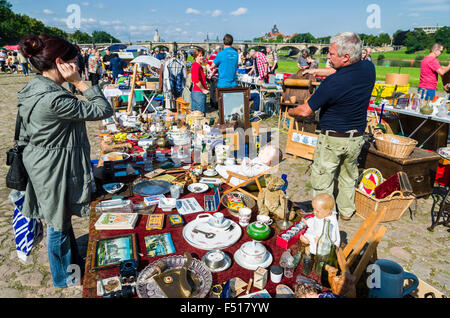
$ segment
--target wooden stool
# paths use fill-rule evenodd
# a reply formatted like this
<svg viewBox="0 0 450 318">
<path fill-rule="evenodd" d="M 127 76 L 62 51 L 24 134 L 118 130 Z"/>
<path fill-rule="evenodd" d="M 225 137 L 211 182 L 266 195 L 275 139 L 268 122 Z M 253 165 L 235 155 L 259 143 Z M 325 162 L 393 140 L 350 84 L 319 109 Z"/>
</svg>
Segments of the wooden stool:
<svg viewBox="0 0 450 318">
<path fill-rule="evenodd" d="M 184 113 L 188 113 L 190 109 L 190 103 L 186 102 L 182 97 L 179 97 L 176 101 L 176 106 L 178 115 L 179 114 Z"/>
</svg>

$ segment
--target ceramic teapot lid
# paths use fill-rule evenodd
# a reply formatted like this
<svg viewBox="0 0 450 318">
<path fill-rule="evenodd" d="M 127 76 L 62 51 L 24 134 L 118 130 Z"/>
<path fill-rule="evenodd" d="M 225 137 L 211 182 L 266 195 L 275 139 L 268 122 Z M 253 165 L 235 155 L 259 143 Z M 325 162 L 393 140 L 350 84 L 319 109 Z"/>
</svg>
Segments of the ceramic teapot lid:
<svg viewBox="0 0 450 318">
<path fill-rule="evenodd" d="M 243 253 L 249 256 L 256 256 L 265 255 L 267 251 L 265 246 L 262 244 L 256 241 L 250 241 L 243 244 L 240 249 L 241 249 L 242 253 Z"/>
<path fill-rule="evenodd" d="M 269 226 L 261 222 L 257 221 L 250 224 L 249 226 L 251 230 L 257 233 L 262 233 L 266 232 L 269 228 Z"/>
</svg>

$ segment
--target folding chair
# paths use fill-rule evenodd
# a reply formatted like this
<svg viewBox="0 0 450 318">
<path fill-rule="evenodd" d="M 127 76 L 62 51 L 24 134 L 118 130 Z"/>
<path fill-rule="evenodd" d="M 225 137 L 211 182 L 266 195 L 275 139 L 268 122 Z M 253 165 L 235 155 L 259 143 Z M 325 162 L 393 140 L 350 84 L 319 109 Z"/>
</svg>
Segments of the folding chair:
<svg viewBox="0 0 450 318">
<path fill-rule="evenodd" d="M 255 182 L 258 188 L 258 192 L 262 190 L 262 187 L 258 179 L 279 167 L 280 164 L 285 161 L 289 159 L 288 158 L 284 158 L 281 162 L 265 171 L 264 172 L 253 177 L 249 177 L 241 175 L 237 173 L 231 172 L 227 172 L 228 176 L 226 180 L 222 178 L 221 177 L 222 182 L 223 182 L 230 186 L 231 188 L 223 192 L 223 194 L 225 194 L 236 191 L 236 190 L 241 192 L 249 196 L 255 200 L 257 201 L 258 200 L 257 196 L 254 195 L 243 189 L 241 188 L 252 182 Z M 230 181 L 232 177 L 235 177 L 245 181 L 237 185 L 231 184 Z"/>
<path fill-rule="evenodd" d="M 368 218 L 364 222 L 352 239 L 344 248 L 340 247 L 337 252 L 338 263 L 342 273 L 351 272 L 350 269 L 367 243 L 368 245 L 355 269 L 352 274 L 355 278 L 355 283 L 359 280 L 361 276 L 366 269 L 369 262 L 372 257 L 374 261 L 377 260 L 377 247 L 386 232 L 386 226 L 380 226 L 376 229 L 377 226 L 387 212 L 387 208 L 384 208 L 380 213 L 372 212 Z"/>
</svg>

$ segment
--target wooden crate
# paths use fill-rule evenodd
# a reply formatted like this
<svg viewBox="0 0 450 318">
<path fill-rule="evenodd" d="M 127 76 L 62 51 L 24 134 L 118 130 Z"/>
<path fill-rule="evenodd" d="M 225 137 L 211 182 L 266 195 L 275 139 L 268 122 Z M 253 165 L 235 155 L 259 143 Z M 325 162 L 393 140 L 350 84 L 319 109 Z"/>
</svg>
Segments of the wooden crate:
<svg viewBox="0 0 450 318">
<path fill-rule="evenodd" d="M 294 158 L 300 157 L 309 160 L 314 161 L 314 155 L 317 143 L 318 135 L 314 133 L 307 132 L 304 130 L 299 130 L 294 128 L 294 123 L 295 122 L 291 121 L 286 144 L 285 153 L 290 154 L 294 156 Z"/>
<path fill-rule="evenodd" d="M 401 170 L 407 174 L 416 197 L 421 197 L 429 195 L 433 192 L 434 182 L 438 165 L 441 158 L 437 153 L 417 148 L 415 148 L 409 158 L 403 159 L 392 158 L 385 154 L 380 152 L 371 146 L 368 151 L 367 156 L 363 164 L 365 169 L 372 168 L 378 169 L 382 173 L 384 180 Z"/>
</svg>

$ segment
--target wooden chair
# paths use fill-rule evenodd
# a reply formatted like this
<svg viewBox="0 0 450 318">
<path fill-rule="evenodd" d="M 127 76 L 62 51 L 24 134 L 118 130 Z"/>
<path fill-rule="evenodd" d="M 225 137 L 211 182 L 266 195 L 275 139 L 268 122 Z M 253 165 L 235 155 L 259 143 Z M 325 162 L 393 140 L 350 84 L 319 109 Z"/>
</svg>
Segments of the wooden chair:
<svg viewBox="0 0 450 318">
<path fill-rule="evenodd" d="M 187 113 L 190 111 L 190 103 L 186 102 L 182 97 L 180 97 L 176 100 L 176 104 L 177 112 L 178 114 Z"/>
<path fill-rule="evenodd" d="M 377 247 L 386 232 L 386 226 L 380 226 L 376 229 L 377 226 L 387 212 L 387 208 L 384 208 L 380 213 L 372 212 L 370 216 L 366 219 L 352 239 L 344 248 L 340 247 L 337 252 L 338 263 L 342 273 L 342 275 L 346 272 L 350 272 L 350 269 L 367 243 L 368 245 L 355 269 L 352 274 L 355 278 L 355 283 L 359 280 L 364 271 L 365 271 L 370 260 L 373 256 L 374 262 L 377 258 Z"/>
<path fill-rule="evenodd" d="M 223 194 L 225 194 L 236 191 L 239 191 L 249 196 L 257 201 L 258 200 L 257 196 L 254 195 L 243 189 L 241 188 L 252 182 L 255 182 L 258 188 L 258 192 L 262 190 L 262 187 L 258 179 L 279 167 L 279 165 L 284 161 L 289 159 L 285 158 L 278 164 L 274 166 L 262 173 L 250 178 L 246 176 L 241 175 L 237 173 L 231 172 L 227 172 L 228 176 L 226 180 L 222 178 L 221 177 L 222 182 L 223 182 L 230 186 L 231 188 L 223 192 Z M 238 185 L 231 184 L 230 181 L 232 177 L 235 177 L 244 180 L 243 182 Z"/>
</svg>

